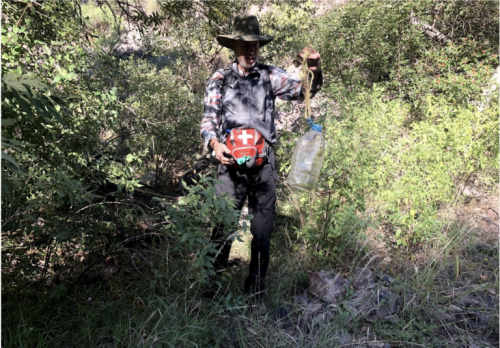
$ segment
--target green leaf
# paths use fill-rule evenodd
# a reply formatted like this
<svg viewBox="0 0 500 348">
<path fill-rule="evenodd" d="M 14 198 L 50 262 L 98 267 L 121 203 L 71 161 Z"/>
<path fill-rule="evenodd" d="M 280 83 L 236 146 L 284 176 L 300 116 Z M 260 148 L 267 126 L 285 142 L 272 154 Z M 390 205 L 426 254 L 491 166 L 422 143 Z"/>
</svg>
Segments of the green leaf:
<svg viewBox="0 0 500 348">
<path fill-rule="evenodd" d="M 47 112 L 46 112 L 44 104 L 38 99 L 33 98 L 32 101 L 39 114 L 46 120 L 48 121 L 49 119 Z"/>
<path fill-rule="evenodd" d="M 14 119 L 1 119 L 1 126 L 8 126 L 16 123 L 18 121 Z"/>
<path fill-rule="evenodd" d="M 32 78 L 21 78 L 19 82 L 23 84 L 25 84 L 29 86 L 43 90 L 47 90 L 48 88 L 48 86 L 36 79 Z"/>
<path fill-rule="evenodd" d="M 20 148 L 16 146 L 31 146 L 33 145 L 23 143 L 12 139 L 8 139 L 2 136 L 2 140 L 1 143 L 3 147 L 11 148 L 16 150 L 20 152 L 25 152 Z"/>
<path fill-rule="evenodd" d="M 401 228 L 399 228 L 396 230 L 395 237 L 398 238 L 400 236 L 402 231 Z"/>
<path fill-rule="evenodd" d="M 182 237 L 180 241 L 181 243 L 186 241 L 187 239 L 191 237 L 192 236 L 188 233 L 185 233 Z"/>
<path fill-rule="evenodd" d="M 11 81 L 17 81 L 19 77 L 19 75 L 15 73 L 10 72 L 5 74 L 2 77 L 2 81 L 6 82 Z"/>
<path fill-rule="evenodd" d="M 11 80 L 4 82 L 10 86 L 10 87 L 19 92 L 27 93 L 28 91 L 22 84 L 14 80 Z"/>
<path fill-rule="evenodd" d="M 6 160 L 11 163 L 18 169 L 20 169 L 19 164 L 9 155 L 2 151 L 1 156 L 2 159 L 5 160 Z"/>
<path fill-rule="evenodd" d="M 26 113 L 29 120 L 30 121 L 32 121 L 33 117 L 32 108 L 31 110 L 31 105 L 28 99 L 23 96 L 16 91 L 14 89 L 14 95 L 16 99 L 21 107 Z"/>
<path fill-rule="evenodd" d="M 64 126 L 65 124 L 60 114 L 51 106 L 47 106 L 48 111 L 53 115 L 60 124 Z"/>
</svg>

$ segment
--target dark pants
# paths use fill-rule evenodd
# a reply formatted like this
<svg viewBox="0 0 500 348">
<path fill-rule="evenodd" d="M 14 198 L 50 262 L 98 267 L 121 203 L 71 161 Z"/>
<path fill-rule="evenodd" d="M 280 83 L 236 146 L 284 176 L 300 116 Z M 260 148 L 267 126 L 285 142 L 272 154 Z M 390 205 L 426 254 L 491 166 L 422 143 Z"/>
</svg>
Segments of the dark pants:
<svg viewBox="0 0 500 348">
<path fill-rule="evenodd" d="M 218 172 L 218 179 L 226 184 L 216 184 L 217 195 L 226 193 L 231 197 L 236 199 L 236 209 L 241 210 L 246 199 L 248 196 L 248 206 L 249 214 L 254 216 L 251 222 L 251 226 L 250 230 L 253 236 L 251 246 L 250 277 L 256 278 L 261 277 L 262 279 L 266 275 L 269 262 L 270 238 L 273 227 L 275 208 L 275 200 L 276 186 L 278 175 L 275 169 L 275 160 L 273 151 L 271 150 L 268 159 L 264 165 L 250 170 L 241 171 L 231 166 L 219 165 Z M 229 256 L 232 242 L 228 241 L 223 245 L 215 259 L 214 266 L 217 272 L 227 266 Z M 213 231 L 211 241 L 224 241 L 226 236 L 223 235 L 223 228 L 217 226 Z"/>
</svg>

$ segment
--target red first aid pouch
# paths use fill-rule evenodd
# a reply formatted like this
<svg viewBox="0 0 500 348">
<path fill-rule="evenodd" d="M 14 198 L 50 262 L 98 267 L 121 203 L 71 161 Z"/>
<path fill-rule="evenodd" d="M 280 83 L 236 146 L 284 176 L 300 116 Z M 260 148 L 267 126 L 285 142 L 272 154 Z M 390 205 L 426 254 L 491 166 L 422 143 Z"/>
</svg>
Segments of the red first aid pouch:
<svg viewBox="0 0 500 348">
<path fill-rule="evenodd" d="M 234 129 L 230 130 L 227 130 L 227 134 L 226 145 L 231 152 L 231 154 L 235 161 L 234 166 L 238 168 L 251 168 L 263 165 L 267 156 L 267 145 L 265 140 L 257 130 L 253 129 Z"/>
</svg>

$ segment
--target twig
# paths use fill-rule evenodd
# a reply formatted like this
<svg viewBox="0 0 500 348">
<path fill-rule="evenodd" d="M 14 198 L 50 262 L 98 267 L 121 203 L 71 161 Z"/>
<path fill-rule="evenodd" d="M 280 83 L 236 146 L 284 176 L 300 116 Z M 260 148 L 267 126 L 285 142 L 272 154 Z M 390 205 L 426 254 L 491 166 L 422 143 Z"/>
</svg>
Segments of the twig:
<svg viewBox="0 0 500 348">
<path fill-rule="evenodd" d="M 216 57 L 221 51 L 224 47 L 222 46 L 217 50 L 216 50 L 215 54 L 213 56 L 210 60 L 209 63 L 213 63 L 213 62 Z"/>
<path fill-rule="evenodd" d="M 499 216 L 498 212 L 493 209 L 494 208 L 488 207 L 488 209 L 493 211 L 497 216 L 498 217 Z"/>
<path fill-rule="evenodd" d="M 46 275 L 50 259 L 50 257 L 54 248 L 55 248 L 56 242 L 55 238 L 51 244 L 47 246 L 47 253 L 45 259 L 44 267 L 41 274 L 41 282 L 43 283 L 44 280 Z"/>
<path fill-rule="evenodd" d="M 163 235 L 159 233 L 152 232 L 150 233 L 145 233 L 137 236 L 131 237 L 119 243 L 118 246 L 123 245 L 128 242 L 144 238 L 145 237 L 151 235 L 157 235 L 163 237 Z"/>
<path fill-rule="evenodd" d="M 85 268 L 84 270 L 77 279 L 68 290 L 68 294 L 77 286 L 85 274 L 95 265 L 99 262 L 111 255 L 117 252 L 122 251 L 124 250 L 122 249 L 116 249 L 109 252 L 108 252 L 99 258 L 97 259 Z"/>
<path fill-rule="evenodd" d="M 157 252 L 150 250 L 145 249 L 140 251 L 143 252 L 152 254 L 156 255 L 160 257 L 166 261 L 169 262 L 175 266 L 175 263 L 169 259 L 165 256 Z M 172 278 L 174 277 L 176 273 L 180 272 L 185 278 L 186 280 L 189 284 L 191 287 L 192 283 L 189 281 L 189 277 L 179 268 L 177 268 L 170 278 Z M 139 252 L 139 250 L 138 249 L 126 248 L 129 250 Z"/>
<path fill-rule="evenodd" d="M 179 43 L 185 54 L 188 62 L 188 73 L 190 78 L 192 79 L 191 64 L 191 59 L 187 51 L 182 42 L 179 32 L 174 28 L 175 32 L 176 31 Z M 186 83 L 190 88 L 192 90 L 191 86 L 190 85 L 187 81 L 185 81 Z"/>
<path fill-rule="evenodd" d="M 169 262 L 174 263 L 166 257 L 159 253 L 154 251 L 145 249 L 143 250 L 136 249 L 130 248 L 125 248 L 132 251 L 140 252 L 138 251 L 140 251 L 148 253 L 154 254 L 168 261 Z"/>
<path fill-rule="evenodd" d="M 285 186 L 289 189 L 290 193 L 290 195 L 292 203 L 299 214 L 300 219 L 301 223 L 301 228 L 305 227 L 304 226 L 304 220 L 302 214 L 300 210 L 300 206 L 295 200 L 295 196 L 293 191 L 289 185 L 285 182 Z"/>
<path fill-rule="evenodd" d="M 287 226 L 289 225 L 285 226 L 284 230 L 290 244 L 292 251 L 293 249 L 293 244 L 289 235 L 287 227 L 289 227 Z"/>
<path fill-rule="evenodd" d="M 404 312 L 406 309 L 416 297 L 416 294 L 413 294 L 415 295 L 411 298 L 413 299 L 410 299 L 401 312 Z"/>
<path fill-rule="evenodd" d="M 360 274 L 361 276 L 373 260 L 377 259 L 378 257 L 379 259 L 379 255 L 375 255 L 373 256 L 372 256 L 368 262 L 361 271 Z"/>
<path fill-rule="evenodd" d="M 142 274 L 139 269 L 136 265 L 133 259 L 133 256 L 128 249 L 124 249 L 128 254 L 130 257 L 132 263 L 134 267 L 141 277 L 142 277 L 146 280 L 150 280 Z"/>
<path fill-rule="evenodd" d="M 97 36 L 90 33 L 89 32 L 87 27 L 83 19 L 81 7 L 79 2 L 81 2 L 78 0 L 73 0 L 73 2 L 75 10 L 75 16 L 79 21 L 84 34 L 86 39 L 90 44 L 91 42 L 89 36 L 93 38 L 97 38 Z"/>
<path fill-rule="evenodd" d="M 38 11 L 35 11 L 37 14 L 43 17 L 49 18 L 51 17 Z"/>
<path fill-rule="evenodd" d="M 445 35 L 438 30 L 432 26 L 425 23 L 419 18 L 414 15 L 413 10 L 410 15 L 410 24 L 417 26 L 420 26 L 424 33 L 426 35 L 432 39 L 436 39 L 437 41 L 445 43 L 450 41 Z"/>
<path fill-rule="evenodd" d="M 490 224 L 492 224 L 498 228 L 500 228 L 500 226 L 490 219 L 486 217 L 482 217 L 482 220 Z"/>
<path fill-rule="evenodd" d="M 457 239 L 459 234 L 456 234 L 456 235 L 452 237 L 448 243 L 442 248 L 436 256 L 429 264 L 430 265 L 434 264 L 436 262 L 438 258 L 455 239 Z M 464 236 L 468 234 L 475 226 L 472 226 L 464 235 Z"/>
<path fill-rule="evenodd" d="M 109 1 L 104 0 L 104 2 L 108 7 L 109 8 L 111 13 L 112 13 L 114 19 L 115 25 L 119 23 L 118 22 L 115 14 L 112 7 L 108 2 Z M 101 6 L 101 9 L 103 13 L 107 16 L 107 14 Z M 121 35 L 120 29 L 118 25 L 118 34 Z"/>
<path fill-rule="evenodd" d="M 165 123 L 163 122 L 158 122 L 156 123 L 150 122 L 146 119 L 137 114 L 133 109 L 119 101 L 118 99 L 117 101 L 118 103 L 123 106 L 130 111 L 137 117 L 146 123 L 146 124 L 149 128 L 149 124 L 150 124 Z M 167 122 L 166 120 L 165 122 Z"/>
<path fill-rule="evenodd" d="M 81 209 L 74 213 L 76 214 L 84 210 L 93 206 L 108 204 L 128 205 L 132 205 L 137 206 L 146 216 L 146 214 L 142 208 L 138 205 L 133 203 L 113 202 L 99 202 L 101 203 L 97 203 L 89 205 Z"/>
<path fill-rule="evenodd" d="M 28 2 L 19 19 L 16 25 L 16 26 L 20 26 L 19 25 L 23 17 L 26 10 L 31 4 L 31 2 Z"/>
<path fill-rule="evenodd" d="M 136 253 L 142 258 L 144 262 L 146 262 L 148 266 L 149 266 L 153 273 L 154 271 L 154 269 L 152 265 L 151 264 L 139 250 L 135 250 Z"/>
<path fill-rule="evenodd" d="M 383 342 L 394 343 L 403 343 L 402 341 L 390 340 L 386 340 L 382 341 L 378 340 L 375 340 L 371 341 L 362 341 L 351 343 L 344 344 L 338 347 L 347 347 L 356 345 L 360 345 L 360 343 L 364 344 L 371 343 L 379 343 Z M 429 347 L 425 345 L 412 342 L 403 342 L 406 344 L 402 346 L 416 345 L 414 346 L 425 347 Z"/>
<path fill-rule="evenodd" d="M 16 213 L 10 216 L 8 217 L 10 218 L 5 219 L 2 225 L 1 224 L 1 228 L 2 228 L 8 223 L 13 220 L 16 216 L 18 216 L 26 211 L 19 211 L 19 209 Z"/>
</svg>

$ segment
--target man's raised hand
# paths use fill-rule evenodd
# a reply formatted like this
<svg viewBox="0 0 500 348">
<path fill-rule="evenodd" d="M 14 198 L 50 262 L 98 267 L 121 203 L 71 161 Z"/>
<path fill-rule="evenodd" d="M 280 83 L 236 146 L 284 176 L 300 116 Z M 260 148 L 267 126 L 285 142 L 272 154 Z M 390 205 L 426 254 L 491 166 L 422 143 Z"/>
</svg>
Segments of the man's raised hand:
<svg viewBox="0 0 500 348">
<path fill-rule="evenodd" d="M 305 55 L 308 53 L 307 62 L 309 68 L 313 73 L 315 76 L 318 75 L 321 70 L 321 57 L 319 53 L 314 49 L 311 47 L 305 47 L 298 55 L 296 60 L 301 64 Z"/>
</svg>

